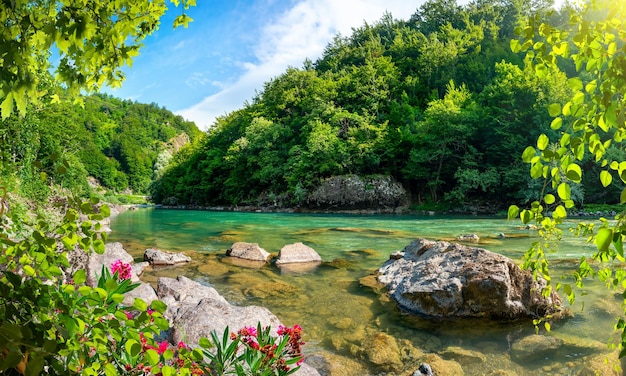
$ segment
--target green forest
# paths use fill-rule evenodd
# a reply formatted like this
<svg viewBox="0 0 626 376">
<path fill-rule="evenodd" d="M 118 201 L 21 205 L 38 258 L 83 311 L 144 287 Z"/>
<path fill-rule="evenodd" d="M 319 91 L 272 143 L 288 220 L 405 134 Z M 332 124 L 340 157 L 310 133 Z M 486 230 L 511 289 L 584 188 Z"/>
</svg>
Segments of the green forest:
<svg viewBox="0 0 626 376">
<path fill-rule="evenodd" d="M 539 196 L 542 186 L 531 178 L 521 155 L 526 146 L 535 144 L 539 134 L 553 134 L 548 104 L 563 103 L 572 95 L 567 75 L 555 72 L 540 78 L 531 71 L 524 71 L 523 55 L 512 52 L 510 46 L 518 21 L 537 11 L 557 25 L 568 19 L 568 7 L 551 13 L 551 2 L 519 2 L 512 0 L 478 0 L 462 6 L 451 0 L 431 0 L 422 5 L 409 20 L 401 21 L 386 13 L 375 24 L 365 24 L 348 36 L 337 35 L 317 61 L 304 61 L 302 68 L 291 68 L 266 84 L 254 99 L 242 108 L 218 119 L 197 146 L 177 156 L 150 190 L 155 202 L 200 205 L 263 205 L 273 201 L 284 206 L 307 206 L 307 196 L 327 178 L 344 175 L 371 176 L 390 176 L 408 191 L 413 204 L 444 203 L 455 205 L 482 202 L 501 204 L 526 202 Z M 572 195 L 577 204 L 615 202 L 622 188 L 620 181 L 605 189 L 598 183 L 596 170 Z M 623 150 L 614 148 L 607 154 L 617 160 L 624 160 Z M 593 158 L 582 164 L 587 169 L 597 169 Z M 575 68 L 565 66 L 563 71 L 577 74 Z"/>
<path fill-rule="evenodd" d="M 267 82 L 244 107 L 219 118 L 205 134 L 193 124 L 155 104 L 142 104 L 101 94 L 86 96 L 72 104 L 71 93 L 58 87 L 51 88 L 53 79 L 45 77 L 50 105 L 29 109 L 24 117 L 9 117 L 0 121 L 0 177 L 10 191 L 41 202 L 53 195 L 55 184 L 86 197 L 96 191 L 145 195 L 155 203 L 201 206 L 236 205 L 308 207 L 312 193 L 329 178 L 347 176 L 389 178 L 403 186 L 412 207 L 461 207 L 484 204 L 500 209 L 514 203 L 527 203 L 551 191 L 530 176 L 528 166 L 521 157 L 526 146 L 535 145 L 541 133 L 558 140 L 559 133 L 551 128 L 549 105 L 568 102 L 575 88 L 570 77 L 580 76 L 571 62 L 559 61 L 562 70 L 539 75 L 524 66 L 524 52 L 513 52 L 510 43 L 520 37 L 520 25 L 535 13 L 557 26 L 568 22 L 571 4 L 554 11 L 552 1 L 478 0 L 459 6 L 455 0 L 430 0 L 421 5 L 409 20 L 398 20 L 386 13 L 374 24 L 364 24 L 349 35 L 337 35 L 317 61 L 308 60 Z M 624 183 L 616 178 L 606 189 L 596 180 L 601 168 L 590 154 L 580 163 L 584 171 L 582 184 L 572 187 L 571 197 L 576 204 L 617 202 Z M 605 156 L 610 160 L 622 161 L 626 156 L 621 148 L 610 145 Z M 584 74 L 579 78 L 586 83 L 592 79 Z"/>
<path fill-rule="evenodd" d="M 113 194 L 128 193 L 146 195 L 151 183 L 163 170 L 177 150 L 198 138 L 202 134 L 195 125 L 155 104 L 142 104 L 127 100 L 122 100 L 103 94 L 82 97 L 82 104 L 72 104 L 68 98 L 40 109 L 34 107 L 23 117 L 10 117 L 0 122 L 0 179 L 9 191 L 39 203 L 46 202 L 56 194 L 63 194 L 60 190 L 69 191 L 79 197 L 85 197 L 100 192 Z M 65 93 L 57 88 L 54 92 Z"/>
</svg>

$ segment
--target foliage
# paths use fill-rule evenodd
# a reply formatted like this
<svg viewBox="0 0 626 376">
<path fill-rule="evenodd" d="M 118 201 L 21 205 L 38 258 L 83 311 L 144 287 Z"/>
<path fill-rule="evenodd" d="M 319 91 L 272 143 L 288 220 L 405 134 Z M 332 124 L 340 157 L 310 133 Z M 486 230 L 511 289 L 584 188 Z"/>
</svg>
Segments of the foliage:
<svg viewBox="0 0 626 376">
<path fill-rule="evenodd" d="M 169 323 L 163 316 L 167 305 L 157 300 L 148 305 L 138 297 L 132 306 L 123 306 L 124 294 L 139 286 L 131 282 L 132 272 L 130 265 L 118 260 L 112 263 L 109 270 L 103 266 L 96 285 L 92 287 L 86 285 L 86 271 L 81 269 L 68 276 L 69 267 L 67 253 L 77 247 L 85 251 L 104 252 L 106 233 L 100 233 L 100 221 L 109 215 L 108 207 L 93 201 L 74 204 L 79 206 L 68 210 L 61 225 L 51 229 L 45 221 L 33 222 L 30 235 L 18 241 L 11 239 L 13 223 L 21 219 L 15 215 L 10 221 L 3 204 L 0 208 L 2 223 L 0 262 L 3 266 L 0 279 L 0 374 L 38 375 L 44 372 L 51 375 L 83 374 L 88 375 L 167 375 L 216 374 L 226 374 L 233 367 L 243 375 L 243 368 L 260 375 L 286 375 L 294 372 L 302 361 L 301 342 L 302 329 L 297 325 L 292 328 L 279 327 L 278 338 L 271 337 L 269 328 L 243 329 L 232 337 L 232 344 L 226 346 L 227 336 L 222 343 L 213 338 L 217 352 L 209 350 L 208 339 L 200 340 L 205 350 L 192 350 L 183 342 L 174 347 L 166 341 L 158 341 L 161 333 L 169 328 Z M 85 221 L 78 220 L 83 212 L 87 217 Z M 245 346 L 245 350 L 239 355 L 239 346 Z"/>
<path fill-rule="evenodd" d="M 240 376 L 253 375 L 261 375 L 265 376 L 274 375 L 286 376 L 295 372 L 299 369 L 303 359 L 301 347 L 305 343 L 301 341 L 302 329 L 298 324 L 292 328 L 280 326 L 277 331 L 278 337 L 271 336 L 271 327 L 261 327 L 260 323 L 255 327 L 244 327 L 232 334 L 227 326 L 221 338 L 215 331 L 211 333 L 211 339 L 202 339 L 199 344 L 203 351 L 194 350 L 194 355 L 197 360 L 208 359 L 207 364 L 204 369 L 207 374 L 218 375 L 236 374 Z"/>
<path fill-rule="evenodd" d="M 593 179 L 607 190 L 616 177 L 626 184 L 626 164 L 622 153 L 610 152 L 615 148 L 622 150 L 626 127 L 624 106 L 626 53 L 624 30 L 626 26 L 626 8 L 623 2 L 611 2 L 600 0 L 586 3 L 570 11 L 569 22 L 561 26 L 537 16 L 530 17 L 525 25 L 519 29 L 521 40 L 513 39 L 510 44 L 513 51 L 525 52 L 525 63 L 534 70 L 537 77 L 545 77 L 561 70 L 564 61 L 574 65 L 577 74 L 567 81 L 573 92 L 565 104 L 551 103 L 547 109 L 553 118 L 550 124 L 553 134 L 543 133 L 537 137 L 535 146 L 527 146 L 521 157 L 529 165 L 531 177 L 544 182 L 541 199 L 533 202 L 530 208 L 522 210 L 513 205 L 509 210 L 509 218 L 520 216 L 524 223 L 536 222 L 544 239 L 533 244 L 525 256 L 525 265 L 549 280 L 549 261 L 546 253 L 556 248 L 551 240 L 558 240 L 561 231 L 559 227 L 567 216 L 567 210 L 575 207 L 572 198 L 573 187 L 582 184 L 584 173 L 595 173 Z M 609 287 L 620 291 L 626 289 L 626 274 L 623 269 L 625 260 L 623 242 L 626 235 L 626 223 L 623 212 L 612 221 L 602 218 L 596 223 L 580 223 L 576 232 L 596 244 L 596 251 L 591 255 L 582 257 L 571 281 L 555 284 L 557 289 L 561 287 L 571 303 L 575 298 L 574 285 L 582 287 L 586 277 L 597 277 Z M 626 321 L 620 317 L 615 328 L 623 332 L 618 346 L 621 358 L 626 355 Z M 587 154 L 600 168 L 584 170 Z M 617 195 L 621 204 L 626 203 L 626 188 Z"/>
<path fill-rule="evenodd" d="M 76 95 L 82 88 L 93 92 L 105 84 L 112 86 L 119 85 L 124 77 L 121 69 L 123 65 L 131 65 L 133 57 L 137 55 L 142 41 L 159 27 L 160 20 L 167 8 L 166 1 L 135 0 L 131 1 L 124 0 L 113 2 L 97 0 L 81 1 L 56 1 L 36 2 L 25 0 L 7 2 L 0 10 L 0 71 L 0 112 L 3 120 L 10 116 L 15 106 L 22 116 L 26 114 L 28 103 L 37 104 L 47 93 L 39 88 L 41 73 L 51 69 L 51 61 L 59 59 L 56 68 L 57 79 Z M 185 25 L 192 20 L 184 13 L 175 19 L 174 26 Z M 184 10 L 195 5 L 195 0 L 171 0 L 177 6 L 181 3 Z M 50 93 L 52 102 L 59 101 L 59 95 Z M 52 58 L 53 49 L 58 53 L 58 57 Z"/>
<path fill-rule="evenodd" d="M 67 211 L 60 226 L 53 228 L 43 221 L 29 224 L 33 228 L 28 236 L 20 240 L 12 240 L 13 224 L 24 219 L 13 215 L 10 219 L 5 210 L 4 203 L 0 211 L 2 223 L 0 263 L 4 266 L 0 276 L 0 333 L 2 352 L 0 359 L 0 370 L 4 372 L 34 375 L 42 374 L 44 366 L 47 374 L 116 374 L 123 372 L 122 361 L 136 356 L 130 344 L 142 334 L 153 337 L 169 326 L 162 317 L 165 307 L 161 302 L 152 303 L 154 312 L 148 312 L 146 303 L 137 298 L 133 307 L 122 307 L 123 294 L 138 286 L 131 283 L 129 265 L 119 262 L 114 265 L 113 274 L 103 267 L 96 287 L 85 285 L 86 275 L 85 270 L 79 270 L 67 277 L 64 272 L 69 266 L 67 252 L 79 247 L 86 251 L 94 250 L 100 253 L 104 252 L 105 233 L 100 233 L 100 220 L 108 216 L 109 208 L 105 205 L 96 207 L 97 201 L 79 203 Z M 78 219 L 82 211 L 88 218 L 83 221 Z"/>
<path fill-rule="evenodd" d="M 17 184 L 15 191 L 41 203 L 52 194 L 49 187 L 54 183 L 84 196 L 92 189 L 87 184 L 87 177 L 92 176 L 103 188 L 119 192 L 130 190 L 136 193 L 144 194 L 155 176 L 155 169 L 161 169 L 168 161 L 159 160 L 159 155 L 173 154 L 184 144 L 197 138 L 202 134 L 195 125 L 154 104 L 147 105 L 103 95 L 93 95 L 84 98 L 84 107 L 72 106 L 65 103 L 48 105 L 45 109 L 30 112 L 23 118 L 13 116 L 0 122 L 0 175 L 3 181 L 16 180 Z"/>
<path fill-rule="evenodd" d="M 156 202 L 202 205 L 264 204 L 272 196 L 281 205 L 307 205 L 307 197 L 327 178 L 342 175 L 388 175 L 400 182 L 411 195 L 414 203 L 446 201 L 454 206 L 465 202 L 498 200 L 506 205 L 523 197 L 530 180 L 523 163 L 510 152 L 532 143 L 540 133 L 550 132 L 547 105 L 555 101 L 564 104 L 570 92 L 564 73 L 537 77 L 520 67 L 522 59 L 510 50 L 508 40 L 517 21 L 536 10 L 543 10 L 548 2 L 483 1 L 462 5 L 446 0 L 430 0 L 421 6 L 409 21 L 395 20 L 388 12 L 377 22 L 354 29 L 351 35 L 335 37 L 317 61 L 306 63 L 301 69 L 291 68 L 265 85 L 252 102 L 240 109 L 218 119 L 205 138 L 159 172 L 149 192 Z"/>
</svg>

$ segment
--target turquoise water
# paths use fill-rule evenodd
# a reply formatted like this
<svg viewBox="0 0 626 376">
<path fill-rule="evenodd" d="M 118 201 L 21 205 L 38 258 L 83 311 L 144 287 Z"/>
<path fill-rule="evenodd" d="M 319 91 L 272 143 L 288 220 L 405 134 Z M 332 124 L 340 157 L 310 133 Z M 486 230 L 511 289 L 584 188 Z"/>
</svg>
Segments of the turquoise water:
<svg viewBox="0 0 626 376">
<path fill-rule="evenodd" d="M 141 209 L 123 213 L 113 220 L 109 241 L 120 241 L 134 257 L 140 258 L 146 248 L 154 247 L 169 251 L 184 252 L 195 260 L 190 265 L 153 271 L 144 278 L 153 283 L 158 276 L 176 276 L 181 274 L 213 286 L 234 304 L 266 306 L 287 325 L 300 324 L 304 328 L 308 356 L 320 354 L 337 366 L 333 374 L 376 374 L 383 372 L 406 374 L 415 369 L 428 353 L 438 354 L 445 359 L 454 359 L 460 363 L 466 375 L 496 374 L 503 370 L 517 374 L 579 374 L 584 365 L 607 352 L 605 343 L 613 334 L 614 317 L 620 312 L 619 300 L 597 282 L 588 284 L 586 292 L 572 309 L 574 317 L 554 324 L 551 334 L 563 339 L 567 345 L 557 352 L 521 364 L 511 360 L 510 349 L 515 341 L 535 331 L 531 322 L 499 323 L 470 321 L 434 322 L 405 315 L 383 297 L 361 284 L 360 279 L 372 273 L 388 259 L 390 253 L 401 249 L 417 237 L 450 240 L 470 232 L 481 237 L 480 246 L 519 261 L 535 235 L 517 223 L 495 218 L 380 215 L 340 215 L 261 213 Z M 276 253 L 286 244 L 302 242 L 314 248 L 326 263 L 312 272 L 301 274 L 281 274 L 280 270 L 270 265 L 257 269 L 235 265 L 223 254 L 236 240 L 257 243 L 269 252 Z M 392 370 L 374 365 L 367 359 L 367 339 L 382 331 L 396 338 L 403 356 L 403 366 Z M 565 231 L 559 251 L 551 256 L 555 275 L 563 274 L 584 253 L 593 252 L 593 246 Z M 480 363 L 458 354 L 461 350 L 483 354 Z"/>
</svg>

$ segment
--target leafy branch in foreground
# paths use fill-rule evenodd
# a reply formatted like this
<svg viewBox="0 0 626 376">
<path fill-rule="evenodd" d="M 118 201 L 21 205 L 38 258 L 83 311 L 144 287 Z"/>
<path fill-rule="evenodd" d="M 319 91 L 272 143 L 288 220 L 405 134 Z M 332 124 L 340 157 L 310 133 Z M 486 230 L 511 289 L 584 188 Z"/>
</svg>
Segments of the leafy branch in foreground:
<svg viewBox="0 0 626 376">
<path fill-rule="evenodd" d="M 533 68 L 537 76 L 545 77 L 561 70 L 562 63 L 573 64 L 578 75 L 567 80 L 573 93 L 568 102 L 549 104 L 548 110 L 553 119 L 550 126 L 558 138 L 545 134 L 539 135 L 536 145 L 527 147 L 522 154 L 522 159 L 529 164 L 531 178 L 545 180 L 544 191 L 540 200 L 533 202 L 530 208 L 521 210 L 516 205 L 509 208 L 509 218 L 520 217 L 524 223 L 535 222 L 543 240 L 534 243 L 526 253 L 524 265 L 549 280 L 549 263 L 545 252 L 556 249 L 553 240 L 560 240 L 561 231 L 559 227 L 567 217 L 567 210 L 573 208 L 572 191 L 583 181 L 583 160 L 589 154 L 599 167 L 598 181 L 606 190 L 616 177 L 626 184 L 626 161 L 609 151 L 616 148 L 621 150 L 626 136 L 626 110 L 624 100 L 626 89 L 626 3 L 618 1 L 592 0 L 576 8 L 571 8 L 567 24 L 562 27 L 541 20 L 539 16 L 529 18 L 527 24 L 517 30 L 521 37 L 510 42 L 512 52 L 525 52 L 525 64 Z M 582 287 L 586 277 L 597 277 L 612 289 L 622 290 L 626 289 L 626 277 L 624 251 L 624 239 L 626 235 L 626 217 L 623 212 L 611 220 L 601 218 L 598 223 L 581 223 L 572 231 L 597 245 L 594 253 L 581 257 L 578 268 L 573 274 L 573 283 L 557 283 L 555 288 L 561 288 L 572 304 L 576 298 L 573 286 Z M 620 357 L 626 356 L 626 321 L 620 316 L 615 327 L 623 332 L 619 345 Z M 626 203 L 626 188 L 619 198 L 620 203 Z M 623 295 L 626 304 L 626 291 Z"/>
</svg>

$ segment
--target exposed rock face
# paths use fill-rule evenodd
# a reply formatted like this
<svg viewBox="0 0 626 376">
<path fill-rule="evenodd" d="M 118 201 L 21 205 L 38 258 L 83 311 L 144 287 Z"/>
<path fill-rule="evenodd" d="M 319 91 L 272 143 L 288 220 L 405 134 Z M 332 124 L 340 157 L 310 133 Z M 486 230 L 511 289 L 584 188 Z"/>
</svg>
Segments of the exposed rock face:
<svg viewBox="0 0 626 376">
<path fill-rule="evenodd" d="M 329 178 L 325 181 L 314 191 L 308 196 L 308 202 L 314 206 L 326 208 L 354 209 L 369 208 L 396 208 L 405 204 L 407 195 L 406 191 L 401 184 L 393 180 L 391 176 L 382 176 L 361 177 L 354 175 L 343 175 Z"/>
<path fill-rule="evenodd" d="M 276 265 L 281 265 L 293 263 L 321 263 L 322 260 L 320 255 L 311 247 L 307 246 L 300 242 L 286 245 L 279 251 L 277 262 L 276 260 Z"/>
<path fill-rule="evenodd" d="M 418 238 L 404 249 L 402 258 L 388 260 L 379 271 L 378 281 L 387 286 L 388 292 L 401 308 L 409 312 L 428 317 L 439 318 L 468 317 L 482 317 L 506 320 L 542 316 L 556 312 L 560 309 L 561 299 L 554 291 L 549 298 L 542 297 L 541 291 L 545 284 L 544 280 L 535 281 L 531 273 L 520 269 L 513 261 L 503 256 L 480 248 L 445 242 L 436 242 Z"/>
<path fill-rule="evenodd" d="M 247 260 L 255 261 L 259 261 L 266 262 L 270 258 L 270 254 L 266 250 L 262 248 L 257 243 L 235 242 L 226 252 L 227 256 L 235 257 Z"/>
<path fill-rule="evenodd" d="M 150 248 L 145 250 L 144 255 L 144 260 L 149 262 L 152 265 L 174 265 L 179 263 L 183 263 L 190 262 L 191 258 L 181 253 L 170 253 L 155 249 Z"/>
</svg>

